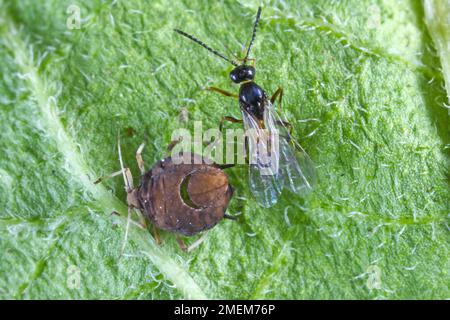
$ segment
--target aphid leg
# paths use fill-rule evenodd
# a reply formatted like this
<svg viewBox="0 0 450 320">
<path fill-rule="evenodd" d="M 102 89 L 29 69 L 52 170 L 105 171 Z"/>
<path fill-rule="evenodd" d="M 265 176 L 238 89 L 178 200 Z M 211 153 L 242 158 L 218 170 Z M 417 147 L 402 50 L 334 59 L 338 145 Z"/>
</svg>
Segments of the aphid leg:
<svg viewBox="0 0 450 320">
<path fill-rule="evenodd" d="M 196 248 L 205 240 L 208 233 L 208 231 L 206 231 L 194 242 L 188 247 L 187 247 L 186 251 L 189 252 L 190 252 Z"/>
<path fill-rule="evenodd" d="M 279 104 L 280 103 L 279 107 L 279 111 L 281 114 L 282 110 L 282 104 L 283 92 L 283 88 L 281 87 L 279 87 L 272 96 L 270 100 L 273 105 L 275 101 L 278 97 Z"/>
<path fill-rule="evenodd" d="M 231 93 L 222 89 L 215 87 L 209 87 L 205 90 L 213 91 L 228 97 L 239 98 L 239 96 L 237 94 Z"/>
<path fill-rule="evenodd" d="M 97 184 L 114 177 L 122 174 L 123 172 L 123 170 L 119 170 L 119 171 L 113 173 L 105 176 L 103 176 L 99 178 L 95 181 L 94 180 L 94 184 Z"/>
<path fill-rule="evenodd" d="M 292 126 L 289 122 L 283 121 L 279 121 L 277 120 L 276 122 L 277 124 L 282 125 L 288 128 L 290 136 L 291 134 L 292 136 L 292 132 L 293 128 Z"/>
<path fill-rule="evenodd" d="M 188 248 L 184 241 L 183 240 L 179 235 L 176 235 L 176 239 L 181 250 L 187 252 Z"/>
<path fill-rule="evenodd" d="M 124 238 L 122 245 L 120 254 L 119 258 L 122 257 L 123 254 L 126 246 L 129 230 L 130 224 L 133 224 L 140 228 L 145 229 L 146 229 L 146 225 L 143 226 L 139 223 L 134 222 L 131 218 L 132 210 L 133 212 L 133 208 L 130 204 L 128 207 L 128 212 L 127 221 Z M 145 223 L 145 221 L 144 220 L 144 225 Z"/>
<path fill-rule="evenodd" d="M 122 256 L 125 248 L 128 236 L 128 233 L 131 220 L 131 215 L 133 208 L 131 204 L 129 199 L 131 194 L 133 190 L 133 180 L 131 172 L 128 168 L 124 167 L 120 143 L 120 138 L 118 138 L 118 148 L 119 160 L 121 168 L 121 172 L 122 172 L 125 185 L 125 189 L 127 193 L 128 210 L 127 221 L 124 239 L 123 242 L 119 258 Z"/>
<path fill-rule="evenodd" d="M 124 167 L 123 162 L 121 151 L 120 142 L 120 140 L 118 140 L 118 146 L 119 160 L 121 168 L 121 170 L 105 176 L 103 176 L 94 181 L 94 184 L 97 184 L 106 180 L 112 178 L 121 174 L 123 175 L 125 186 L 126 191 L 128 192 L 132 190 L 133 188 L 133 179 L 130 171 L 128 167 Z M 143 145 L 141 145 L 138 150 L 138 151 L 143 148 Z"/>
<path fill-rule="evenodd" d="M 142 158 L 142 152 L 145 146 L 145 142 L 139 146 L 139 147 L 136 152 L 136 158 L 138 166 L 142 175 L 145 174 L 145 169 L 144 162 Z"/>
<path fill-rule="evenodd" d="M 153 234 L 156 244 L 159 245 L 162 243 L 159 233 L 159 232 L 156 226 L 154 224 L 153 227 Z"/>
<path fill-rule="evenodd" d="M 138 220 L 138 222 L 131 220 L 131 223 L 140 228 L 145 230 L 146 228 L 147 230 L 147 223 L 144 216 L 143 215 L 141 211 L 135 208 L 134 212 L 136 213 Z"/>
<path fill-rule="evenodd" d="M 223 116 L 220 122 L 219 127 L 220 131 L 222 131 L 224 122 L 227 121 L 234 123 L 242 123 L 243 121 L 242 119 L 238 119 L 230 116 L 225 116 L 224 118 Z"/>
<path fill-rule="evenodd" d="M 118 138 L 118 150 L 120 166 L 121 168 L 121 172 L 123 173 L 123 177 L 125 186 L 126 192 L 129 193 L 132 191 L 133 187 L 133 181 L 131 173 L 129 169 L 124 167 L 121 149 L 120 142 L 120 138 Z"/>
<path fill-rule="evenodd" d="M 133 178 L 130 170 L 128 169 L 130 168 L 124 168 L 123 170 L 125 182 L 125 189 L 127 193 L 131 193 L 132 192 L 134 187 L 133 186 Z"/>
<path fill-rule="evenodd" d="M 144 222 L 145 223 L 140 222 L 136 222 L 132 220 L 131 219 L 130 223 L 139 228 L 143 230 L 146 230 L 146 223 Z"/>
<path fill-rule="evenodd" d="M 231 220 L 237 220 L 237 217 L 232 216 L 227 214 L 224 214 L 224 218 Z"/>
<path fill-rule="evenodd" d="M 132 207 L 130 206 L 128 206 L 128 211 L 127 222 L 125 232 L 124 239 L 122 243 L 119 259 L 121 258 L 125 249 L 127 241 L 129 228 L 131 219 Z"/>
</svg>

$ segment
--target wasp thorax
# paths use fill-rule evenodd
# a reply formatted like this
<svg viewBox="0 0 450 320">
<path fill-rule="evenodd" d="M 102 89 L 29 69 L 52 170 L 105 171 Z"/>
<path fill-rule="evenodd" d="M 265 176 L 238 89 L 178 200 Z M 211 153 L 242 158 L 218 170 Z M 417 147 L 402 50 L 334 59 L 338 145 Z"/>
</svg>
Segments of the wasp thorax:
<svg viewBox="0 0 450 320">
<path fill-rule="evenodd" d="M 242 65 L 235 67 L 230 73 L 230 77 L 233 82 L 238 83 L 245 81 L 252 80 L 254 79 L 255 73 L 256 71 L 254 67 L 246 65 Z"/>
</svg>

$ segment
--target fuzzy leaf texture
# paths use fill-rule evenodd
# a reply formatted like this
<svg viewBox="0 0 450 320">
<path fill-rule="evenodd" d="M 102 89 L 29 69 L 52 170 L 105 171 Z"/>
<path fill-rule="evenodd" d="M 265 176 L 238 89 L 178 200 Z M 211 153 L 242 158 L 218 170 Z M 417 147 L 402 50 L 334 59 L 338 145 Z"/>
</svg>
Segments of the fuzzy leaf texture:
<svg viewBox="0 0 450 320">
<path fill-rule="evenodd" d="M 448 103 L 444 82 L 449 73 L 449 18 L 448 1 L 325 1 L 264 1 L 262 18 L 252 53 L 257 59 L 256 82 L 271 94 L 279 85 L 284 88 L 284 112 L 294 128 L 294 134 L 317 165 L 318 185 L 307 199 L 285 191 L 275 207 L 268 209 L 258 207 L 248 190 L 244 165 L 226 170 L 236 191 L 228 213 L 240 215 L 238 221 L 223 221 L 210 231 L 205 242 L 191 254 L 181 252 L 172 234 L 162 233 L 163 245 L 157 246 L 149 232 L 132 226 L 124 255 L 118 259 L 125 228 L 126 196 L 120 176 L 95 186 L 95 178 L 118 170 L 117 136 L 120 131 L 124 160 L 138 179 L 138 168 L 133 154 L 145 137 L 149 141 L 143 155 L 148 168 L 163 156 L 173 130 L 184 126 L 192 131 L 194 119 L 203 121 L 203 128 L 216 127 L 222 115 L 240 116 L 237 101 L 202 90 L 210 84 L 237 93 L 228 76 L 231 66 L 171 31 L 180 27 L 229 55 L 242 55 L 259 2 L 255 1 L 161 1 L 120 1 L 0 0 L 0 253 L 0 298 L 33 299 L 176 299 L 180 298 L 297 299 L 449 299 L 449 186 L 448 169 L 450 144 Z M 80 9 L 80 28 L 67 28 L 73 13 L 73 4 Z"/>
</svg>

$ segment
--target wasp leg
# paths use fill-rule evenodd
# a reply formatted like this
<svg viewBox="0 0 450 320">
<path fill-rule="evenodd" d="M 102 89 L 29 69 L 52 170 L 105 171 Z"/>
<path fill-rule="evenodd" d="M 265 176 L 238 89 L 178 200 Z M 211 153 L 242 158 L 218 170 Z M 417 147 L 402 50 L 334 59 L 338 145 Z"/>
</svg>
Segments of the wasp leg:
<svg viewBox="0 0 450 320">
<path fill-rule="evenodd" d="M 145 230 L 147 229 L 147 222 L 141 210 L 142 209 L 133 208 L 135 209 L 134 212 L 136 213 L 138 220 L 138 222 L 136 222 L 132 220 L 131 223 L 132 223 L 138 227 Z"/>
<path fill-rule="evenodd" d="M 188 247 L 186 248 L 186 252 L 190 252 L 196 248 L 205 240 L 208 233 L 208 230 L 201 235 L 199 239 L 198 239 Z"/>
<path fill-rule="evenodd" d="M 280 104 L 279 108 L 280 114 L 282 111 L 282 104 L 283 92 L 283 88 L 281 87 L 279 87 L 272 96 L 270 100 L 273 105 L 277 98 Z"/>
<path fill-rule="evenodd" d="M 279 87 L 272 96 L 270 100 L 272 104 L 276 101 L 277 97 L 278 98 L 279 104 L 279 112 L 282 113 L 282 106 L 283 92 L 283 88 L 281 87 Z M 276 121 L 277 124 L 283 125 L 288 128 L 290 136 L 292 133 L 293 128 L 292 126 L 289 122 L 283 121 Z"/>
<path fill-rule="evenodd" d="M 245 152 L 245 161 L 247 165 L 251 164 L 249 162 L 249 143 L 248 136 L 245 136 L 244 142 L 245 146 L 244 144 Z"/>
<path fill-rule="evenodd" d="M 142 156 L 142 152 L 145 146 L 145 142 L 143 142 L 139 147 L 136 152 L 136 158 L 138 166 L 142 175 L 145 174 L 145 169 L 144 162 Z"/>
<path fill-rule="evenodd" d="M 179 235 L 176 235 L 176 239 L 181 250 L 185 252 L 187 252 L 188 248 L 187 246 L 183 240 Z"/>
<path fill-rule="evenodd" d="M 215 87 L 209 87 L 205 89 L 209 91 L 213 91 L 228 97 L 240 98 L 239 97 L 237 94 L 231 93 L 222 89 Z"/>
<path fill-rule="evenodd" d="M 292 135 L 293 128 L 291 124 L 289 122 L 283 121 L 276 121 L 277 124 L 282 125 L 288 128 L 290 136 L 291 135 Z"/>
<path fill-rule="evenodd" d="M 255 67 L 256 65 L 256 59 L 254 58 L 247 58 L 246 61 L 251 61 L 252 62 L 252 66 Z"/>
<path fill-rule="evenodd" d="M 222 131 L 224 122 L 227 121 L 231 122 L 232 123 L 242 123 L 243 121 L 242 119 L 238 119 L 230 116 L 225 116 L 224 118 L 223 116 L 220 122 L 219 127 L 220 131 Z"/>
<path fill-rule="evenodd" d="M 124 170 L 127 170 L 127 168 L 123 168 L 125 169 L 121 170 L 118 171 L 105 176 L 103 176 L 99 178 L 95 181 L 94 180 L 94 184 L 97 184 L 114 177 L 120 175 L 124 172 Z"/>
</svg>

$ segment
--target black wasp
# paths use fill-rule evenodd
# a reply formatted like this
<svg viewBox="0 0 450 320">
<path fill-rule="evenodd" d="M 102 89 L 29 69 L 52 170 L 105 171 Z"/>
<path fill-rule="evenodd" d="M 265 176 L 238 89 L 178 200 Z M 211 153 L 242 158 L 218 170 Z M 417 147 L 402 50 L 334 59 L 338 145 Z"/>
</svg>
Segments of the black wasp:
<svg viewBox="0 0 450 320">
<path fill-rule="evenodd" d="M 230 117 L 223 117 L 219 127 L 222 128 L 223 122 L 228 121 L 235 123 L 243 123 L 246 130 L 249 160 L 249 182 L 250 188 L 256 200 L 264 207 L 269 207 L 276 203 L 278 196 L 285 187 L 296 193 L 303 194 L 310 191 L 315 182 L 315 168 L 308 155 L 291 135 L 291 125 L 281 117 L 274 107 L 274 102 L 278 99 L 281 108 L 283 91 L 280 86 L 270 98 L 262 88 L 253 81 L 256 72 L 255 65 L 255 59 L 250 59 L 249 55 L 256 36 L 256 31 L 261 15 L 261 7 L 259 7 L 254 25 L 251 39 L 244 58 L 236 60 L 241 64 L 228 58 L 193 36 L 177 29 L 173 30 L 200 45 L 217 56 L 232 64 L 234 68 L 229 75 L 231 80 L 235 83 L 240 84 L 240 90 L 238 95 L 226 91 L 216 87 L 209 87 L 208 90 L 214 91 L 228 97 L 238 98 L 243 120 Z M 269 157 L 268 161 L 259 159 L 263 153 Z M 247 65 L 250 60 L 253 65 Z"/>
</svg>

